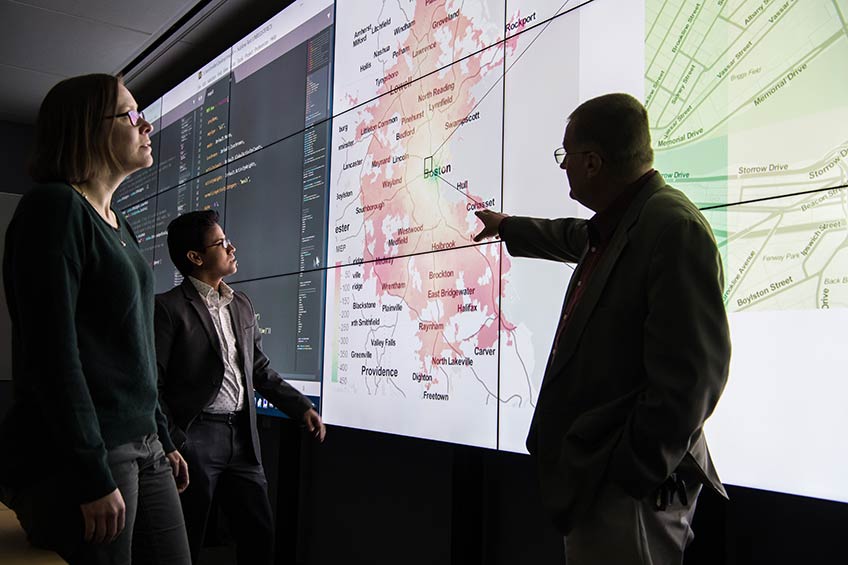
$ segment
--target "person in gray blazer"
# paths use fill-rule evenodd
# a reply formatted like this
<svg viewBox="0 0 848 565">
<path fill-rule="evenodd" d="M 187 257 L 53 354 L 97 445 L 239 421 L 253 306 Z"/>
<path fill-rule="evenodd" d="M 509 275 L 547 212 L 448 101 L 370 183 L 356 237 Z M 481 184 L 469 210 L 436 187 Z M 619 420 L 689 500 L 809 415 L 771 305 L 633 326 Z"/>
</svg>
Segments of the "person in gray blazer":
<svg viewBox="0 0 848 565">
<path fill-rule="evenodd" d="M 317 440 L 324 441 L 325 426 L 309 400 L 286 382 L 271 368 L 269 360 L 262 350 L 254 309 L 246 294 L 231 289 L 222 279 L 237 272 L 235 248 L 219 226 L 217 212 L 209 210 L 183 214 L 168 225 L 168 246 L 172 261 L 185 278 L 179 286 L 156 296 L 155 315 L 155 340 L 161 404 L 169 422 L 171 437 L 186 458 L 192 483 L 181 496 L 192 560 L 196 565 L 204 539 L 210 509 L 214 498 L 228 518 L 236 542 L 238 564 L 269 565 L 273 562 L 274 528 L 256 425 L 254 389 L 296 421 L 301 421 Z"/>
<path fill-rule="evenodd" d="M 707 448 L 702 426 L 716 406 L 727 379 L 731 346 L 723 298 L 723 267 L 714 237 L 703 215 L 685 195 L 665 184 L 662 175 L 654 170 L 647 112 L 638 100 L 627 94 L 611 94 L 585 101 L 569 117 L 562 144 L 553 154 L 568 178 L 571 197 L 596 213 L 588 220 L 572 218 L 550 220 L 511 216 L 487 210 L 476 212 L 483 225 L 474 241 L 499 235 L 511 255 L 578 263 L 569 283 L 526 444 L 537 464 L 544 503 L 564 537 L 568 565 L 597 564 L 637 565 L 681 563 L 684 550 L 694 536 L 691 525 L 698 496 L 703 485 L 726 497 Z"/>
</svg>

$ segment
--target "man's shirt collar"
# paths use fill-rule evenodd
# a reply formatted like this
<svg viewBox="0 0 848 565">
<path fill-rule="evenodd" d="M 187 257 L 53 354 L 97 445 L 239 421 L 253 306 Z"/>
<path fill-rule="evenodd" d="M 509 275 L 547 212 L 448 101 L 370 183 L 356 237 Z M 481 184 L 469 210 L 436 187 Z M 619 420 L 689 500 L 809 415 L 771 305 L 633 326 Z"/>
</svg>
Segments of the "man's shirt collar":
<svg viewBox="0 0 848 565">
<path fill-rule="evenodd" d="M 222 281 L 218 290 L 194 277 L 190 276 L 188 278 L 196 289 L 201 297 L 207 305 L 225 306 L 231 302 L 233 298 L 233 290 L 227 284 Z"/>
<path fill-rule="evenodd" d="M 658 171 L 651 169 L 634 182 L 625 188 L 616 200 L 606 209 L 597 213 L 588 221 L 588 225 L 590 238 L 595 242 L 605 242 L 609 240 L 635 197 L 641 190 Z"/>
</svg>

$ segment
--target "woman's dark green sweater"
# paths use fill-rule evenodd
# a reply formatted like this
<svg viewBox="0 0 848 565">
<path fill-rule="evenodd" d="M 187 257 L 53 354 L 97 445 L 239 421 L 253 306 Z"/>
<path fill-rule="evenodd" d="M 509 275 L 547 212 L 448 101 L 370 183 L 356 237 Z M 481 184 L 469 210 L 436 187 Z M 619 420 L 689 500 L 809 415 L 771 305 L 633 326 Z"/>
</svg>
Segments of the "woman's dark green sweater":
<svg viewBox="0 0 848 565">
<path fill-rule="evenodd" d="M 153 319 L 154 295 L 152 274 L 125 219 L 119 215 L 119 230 L 109 226 L 83 197 L 67 184 L 50 184 L 34 188 L 22 198 L 7 231 L 4 261 L 4 285 L 12 323 L 14 404 L 0 428 L 0 482 L 11 486 L 30 484 L 51 473 L 63 473 L 72 481 L 68 488 L 78 488 L 80 503 L 98 499 L 116 488 L 107 463 L 107 450 L 158 432 L 167 452 L 173 450 L 158 403 Z"/>
</svg>

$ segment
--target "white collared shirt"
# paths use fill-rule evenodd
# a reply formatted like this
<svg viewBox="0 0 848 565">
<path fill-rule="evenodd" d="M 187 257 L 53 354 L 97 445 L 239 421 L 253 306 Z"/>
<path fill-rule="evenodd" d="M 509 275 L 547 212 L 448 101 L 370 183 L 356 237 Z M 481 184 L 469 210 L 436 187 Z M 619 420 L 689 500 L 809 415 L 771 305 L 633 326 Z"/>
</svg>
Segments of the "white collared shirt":
<svg viewBox="0 0 848 565">
<path fill-rule="evenodd" d="M 233 300 L 233 290 L 225 283 L 221 281 L 220 292 L 209 285 L 191 276 L 187 277 L 197 290 L 208 309 L 220 342 L 224 364 L 224 377 L 216 398 L 203 411 L 214 413 L 229 413 L 243 410 L 245 391 L 242 371 L 239 362 L 238 349 L 231 316 L 228 306 Z"/>
</svg>

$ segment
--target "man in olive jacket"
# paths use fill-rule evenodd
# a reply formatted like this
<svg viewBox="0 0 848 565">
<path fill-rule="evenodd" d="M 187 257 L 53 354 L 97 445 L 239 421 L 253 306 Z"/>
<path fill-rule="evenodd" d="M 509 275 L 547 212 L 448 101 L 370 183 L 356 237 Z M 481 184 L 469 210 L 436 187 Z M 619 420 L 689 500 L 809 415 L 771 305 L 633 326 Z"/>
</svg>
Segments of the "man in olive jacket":
<svg viewBox="0 0 848 565">
<path fill-rule="evenodd" d="M 646 109 L 630 95 L 612 94 L 586 101 L 571 114 L 556 160 L 568 176 L 572 198 L 597 213 L 589 220 L 571 218 L 554 220 L 513 217 L 490 211 L 477 212 L 484 226 L 474 240 L 499 235 L 512 255 L 578 263 L 568 288 L 526 445 L 537 462 L 543 499 L 564 537 L 568 564 L 632 564 L 681 563 L 683 550 L 693 537 L 691 521 L 702 484 L 727 497 L 712 463 L 702 429 L 726 385 L 730 354 L 729 330 L 722 297 L 723 277 L 721 261 L 711 229 L 695 205 L 680 192 L 668 186 L 654 169 Z"/>
</svg>

